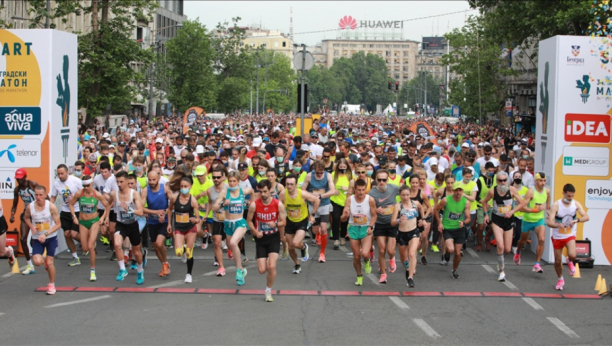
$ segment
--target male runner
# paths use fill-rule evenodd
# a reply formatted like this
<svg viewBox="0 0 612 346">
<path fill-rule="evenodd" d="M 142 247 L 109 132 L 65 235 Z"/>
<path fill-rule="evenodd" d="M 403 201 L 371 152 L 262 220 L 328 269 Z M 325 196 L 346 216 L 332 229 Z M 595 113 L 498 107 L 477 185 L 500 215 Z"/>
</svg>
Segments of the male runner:
<svg viewBox="0 0 612 346">
<path fill-rule="evenodd" d="M 116 174 L 116 178 L 118 190 L 110 195 L 109 203 L 113 205 L 117 214 L 116 231 L 114 235 L 114 243 L 117 260 L 120 270 L 116 281 L 122 281 L 128 275 L 123 258 L 122 244 L 125 238 L 129 238 L 132 248 L 134 256 L 137 262 L 137 278 L 136 283 L 141 286 L 144 282 L 143 256 L 140 250 L 141 237 L 136 216 L 143 216 L 144 212 L 140 197 L 136 191 L 129 188 L 127 179 L 129 175 L 124 170 Z"/>
<path fill-rule="evenodd" d="M 37 185 L 35 189 L 35 202 L 29 204 L 24 213 L 24 220 L 32 233 L 32 258 L 35 266 L 39 266 L 44 264 L 49 276 L 49 282 L 47 292 L 48 296 L 56 293 L 55 284 L 56 271 L 54 265 L 54 258 L 58 244 L 57 232 L 61 226 L 60 217 L 58 213 L 57 208 L 54 204 L 46 200 L 47 196 L 47 191 L 45 187 L 41 185 Z M 46 249 L 46 258 L 43 258 L 43 254 Z"/>
<path fill-rule="evenodd" d="M 215 264 L 219 266 L 216 275 L 220 277 L 225 276 L 226 272 L 223 261 L 222 245 L 222 241 L 225 236 L 224 230 L 225 212 L 222 208 L 213 213 L 212 214 L 212 236 L 214 247 Z M 225 168 L 217 167 L 212 170 L 212 177 L 213 185 L 206 191 L 208 199 L 206 210 L 206 215 L 210 215 L 214 205 L 223 191 L 228 187 L 224 180 Z"/>
<path fill-rule="evenodd" d="M 307 243 L 303 241 L 308 224 L 308 222 L 314 223 L 314 213 L 309 214 L 308 207 L 306 202 L 312 203 L 314 211 L 318 209 L 320 204 L 320 199 L 316 196 L 306 191 L 297 188 L 297 176 L 291 173 L 285 180 L 286 190 L 279 195 L 279 199 L 286 209 L 287 217 L 285 229 L 285 236 L 288 243 L 288 249 L 289 255 L 294 262 L 294 268 L 292 273 L 298 274 L 302 271 L 295 250 L 297 248 L 301 250 L 302 262 L 306 262 L 309 258 L 308 247 Z"/>
<path fill-rule="evenodd" d="M 394 259 L 395 255 L 397 228 L 391 225 L 391 219 L 396 201 L 396 197 L 399 193 L 399 188 L 392 184 L 388 184 L 388 171 L 385 169 L 379 169 L 376 173 L 376 187 L 370 190 L 369 195 L 375 200 L 377 216 L 373 234 L 377 241 L 379 253 L 379 267 L 381 274 L 379 281 L 381 283 L 387 283 L 387 279 L 385 257 L 385 253 L 389 253 L 389 272 L 394 273 L 397 267 Z"/>
<path fill-rule="evenodd" d="M 545 241 L 545 229 L 544 225 L 545 219 L 544 210 L 550 210 L 550 189 L 545 187 L 547 177 L 544 172 L 535 173 L 535 185 L 534 189 L 530 189 L 525 196 L 524 201 L 524 205 L 521 211 L 526 212 L 523 216 L 522 229 L 522 233 L 517 246 L 517 251 L 514 257 L 515 264 L 520 265 L 521 262 L 520 258 L 521 252 L 529 237 L 531 231 L 533 230 L 538 239 L 538 243 L 536 249 L 536 261 L 532 270 L 537 273 L 544 273 L 540 264 L 541 258 L 544 251 Z"/>
<path fill-rule="evenodd" d="M 20 198 L 24 201 L 24 212 L 22 212 L 20 219 L 21 220 L 20 229 L 20 239 L 23 252 L 27 262 L 26 268 L 22 273 L 23 275 L 27 275 L 35 273 L 35 270 L 31 260 L 30 252 L 28 242 L 28 238 L 29 230 L 27 225 L 24 221 L 24 217 L 25 211 L 30 203 L 34 201 L 35 197 L 34 189 L 38 184 L 34 181 L 27 179 L 27 173 L 25 169 L 20 168 L 15 171 L 15 178 L 18 184 L 14 191 L 14 196 L 12 208 L 11 207 L 10 223 L 15 223 L 14 217 Z"/>
<path fill-rule="evenodd" d="M 508 175 L 505 171 L 500 171 L 497 175 L 497 186 L 490 190 L 482 201 L 484 215 L 484 222 L 489 225 L 489 219 L 488 212 L 489 206 L 488 201 L 493 199 L 492 222 L 492 228 L 497 244 L 497 266 L 499 274 L 498 281 L 505 282 L 505 262 L 504 255 L 511 252 L 514 225 L 513 220 L 514 213 L 522 209 L 523 205 L 523 201 L 514 187 L 510 186 Z M 517 203 L 514 207 L 513 199 Z"/>
<path fill-rule="evenodd" d="M 147 188 L 141 190 L 141 197 L 143 201 L 146 201 L 147 207 L 144 208 L 144 212 L 147 217 L 149 235 L 156 254 L 162 265 L 159 277 L 164 277 L 170 274 L 171 270 L 167 258 L 167 252 L 165 242 L 168 237 L 167 231 L 168 223 L 168 218 L 166 214 L 168 206 L 168 200 L 172 197 L 172 192 L 165 184 L 161 184 L 159 180 L 160 176 L 155 170 L 148 173 L 148 184 Z"/>
<path fill-rule="evenodd" d="M 470 222 L 470 203 L 463 195 L 463 187 L 461 183 L 457 181 L 453 183 L 453 192 L 452 196 L 447 196 L 436 205 L 433 212 L 438 224 L 438 229 L 443 235 L 445 242 L 445 247 L 446 251 L 444 260 L 447 264 L 450 259 L 450 253 L 454 248 L 454 253 L 452 277 L 458 280 L 459 276 L 457 271 L 461 258 L 461 249 L 466 240 L 464 226 Z M 443 211 L 442 221 L 440 219 L 440 211 Z"/>
<path fill-rule="evenodd" d="M 552 229 L 552 242 L 554 250 L 554 256 L 555 260 L 554 265 L 558 278 L 556 290 L 563 290 L 564 283 L 564 279 L 562 275 L 562 254 L 563 248 L 567 248 L 567 262 L 569 273 L 572 277 L 576 271 L 573 261 L 576 259 L 576 234 L 578 222 L 587 222 L 590 218 L 580 203 L 574 200 L 575 189 L 572 184 L 566 184 L 563 188 L 563 198 L 554 202 L 548 216 L 547 225 Z M 577 218 L 577 211 L 581 217 Z"/>
<path fill-rule="evenodd" d="M 273 302 L 271 290 L 276 277 L 276 263 L 279 255 L 281 234 L 280 236 L 279 227 L 284 227 L 286 223 L 286 214 L 284 206 L 276 199 L 270 197 L 270 191 L 271 183 L 267 179 L 259 182 L 257 187 L 260 194 L 260 198 L 251 203 L 249 207 L 247 221 L 252 234 L 256 237 L 256 254 L 258 269 L 260 274 L 267 273 L 267 280 L 265 292 L 265 302 Z"/>
<path fill-rule="evenodd" d="M 364 273 L 371 274 L 370 253 L 372 239 L 372 235 L 377 218 L 376 205 L 374 198 L 366 194 L 366 181 L 362 179 L 357 179 L 354 184 L 354 194 L 347 198 L 341 218 L 341 221 L 349 223 L 348 230 L 353 257 L 353 265 L 357 274 L 357 279 L 354 285 L 363 286 L 363 278 L 361 270 L 361 258 L 364 258 Z"/>
<path fill-rule="evenodd" d="M 68 266 L 76 266 L 81 264 L 80 260 L 77 254 L 73 238 L 79 239 L 79 224 L 74 222 L 74 216 L 78 217 L 79 209 L 78 203 L 74 206 L 75 210 L 75 215 L 71 215 L 70 209 L 68 204 L 73 195 L 77 193 L 82 187 L 82 180 L 68 174 L 68 168 L 65 164 L 61 164 L 57 167 L 56 172 L 58 177 L 55 181 L 52 187 L 50 199 L 51 204 L 55 204 L 58 194 L 61 194 L 63 198 L 60 215 L 61 227 L 64 231 L 65 240 L 68 247 L 73 258 L 68 264 Z"/>
<path fill-rule="evenodd" d="M 108 162 L 101 162 L 100 165 L 99 174 L 93 178 L 93 185 L 94 189 L 103 194 L 105 185 L 109 180 L 112 175 L 111 167 Z M 103 237 L 107 239 L 109 244 L 112 237 L 110 233 L 109 226 L 104 224 L 100 224 L 101 239 L 104 243 Z M 97 206 L 99 217 L 102 217 L 105 211 L 104 205 L 100 201 Z M 107 217 L 109 221 L 115 222 L 116 216 L 112 210 L 109 210 Z"/>
</svg>

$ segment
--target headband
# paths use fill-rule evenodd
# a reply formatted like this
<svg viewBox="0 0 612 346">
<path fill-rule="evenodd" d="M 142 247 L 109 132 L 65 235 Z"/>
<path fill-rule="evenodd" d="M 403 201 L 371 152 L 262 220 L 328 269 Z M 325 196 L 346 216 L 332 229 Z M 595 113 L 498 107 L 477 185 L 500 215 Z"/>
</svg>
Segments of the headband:
<svg viewBox="0 0 612 346">
<path fill-rule="evenodd" d="M 546 179 L 546 174 L 542 172 L 538 172 L 537 174 L 536 172 L 535 179 Z"/>
<path fill-rule="evenodd" d="M 92 184 L 93 180 L 94 179 L 90 179 L 86 180 L 83 180 L 82 183 L 84 185 L 88 185 Z"/>
</svg>

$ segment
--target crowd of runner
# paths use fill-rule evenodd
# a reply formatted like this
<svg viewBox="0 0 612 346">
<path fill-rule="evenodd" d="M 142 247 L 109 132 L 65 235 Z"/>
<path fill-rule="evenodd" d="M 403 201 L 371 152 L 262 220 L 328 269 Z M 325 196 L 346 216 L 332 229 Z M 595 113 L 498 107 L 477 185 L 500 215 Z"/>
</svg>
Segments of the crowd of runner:
<svg viewBox="0 0 612 346">
<path fill-rule="evenodd" d="M 452 265 L 449 275 L 458 280 L 461 259 L 471 239 L 476 252 L 496 248 L 498 281 L 506 281 L 506 254 L 517 265 L 521 264 L 521 253 L 532 235 L 538 241 L 533 272 L 542 273 L 541 259 L 545 246 L 553 246 L 557 277 L 556 290 L 563 290 L 562 251 L 566 247 L 569 275 L 574 275 L 576 223 L 590 219 L 581 204 L 573 199 L 575 188 L 569 183 L 563 189 L 563 198 L 551 203 L 546 172 L 534 172 L 534 135 L 492 123 L 441 123 L 435 118 L 372 117 L 339 115 L 313 119 L 312 128 L 301 137 L 296 131 L 294 115 L 212 118 L 201 117 L 190 127 L 183 127 L 182 119 L 133 120 L 109 132 L 101 125 L 80 128 L 78 159 L 71 168 L 61 163 L 56 170 L 57 178 L 49 188 L 36 183 L 24 169 L 17 169 L 14 199 L 8 220 L 12 224 L 20 207 L 21 246 L 28 264 L 22 274 L 35 274 L 35 266 L 43 265 L 49 275 L 48 294 L 56 293 L 54 257 L 58 246 L 58 232 L 61 228 L 72 259 L 68 266 L 81 265 L 79 254 L 89 257 L 90 281 L 96 281 L 95 264 L 106 244 L 119 269 L 116 281 L 122 281 L 135 269 L 137 285 L 143 284 L 149 243 L 160 263 L 160 278 L 172 274 L 167 252 L 173 250 L 186 266 L 185 283 L 192 283 L 194 247 L 214 247 L 214 261 L 219 278 L 226 275 L 223 250 L 236 267 L 235 284 L 243 286 L 247 275 L 245 241 L 254 241 L 258 273 L 267 274 L 265 300 L 270 302 L 279 258 L 293 261 L 292 274 L 301 273 L 301 263 L 311 259 L 312 247 L 320 248 L 315 260 L 325 264 L 327 251 L 350 244 L 357 286 L 363 285 L 363 274 L 369 274 L 377 257 L 380 283 L 386 283 L 390 274 L 402 267 L 408 287 L 415 287 L 414 275 L 418 264 Z M 12 266 L 16 250 L 5 245 L 7 221 L 0 208 L 0 256 L 8 256 Z M 552 229 L 552 242 L 545 238 L 545 224 Z M 62 197 L 59 211 L 55 203 L 58 196 Z"/>
</svg>

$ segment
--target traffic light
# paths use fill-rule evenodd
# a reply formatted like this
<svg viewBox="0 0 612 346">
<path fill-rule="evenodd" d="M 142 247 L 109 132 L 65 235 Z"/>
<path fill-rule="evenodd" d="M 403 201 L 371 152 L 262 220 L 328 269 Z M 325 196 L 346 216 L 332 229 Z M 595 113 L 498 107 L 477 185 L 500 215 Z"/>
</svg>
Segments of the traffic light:
<svg viewBox="0 0 612 346">
<path fill-rule="evenodd" d="M 395 83 L 395 90 L 398 91 L 399 89 L 399 83 L 397 80 Z"/>
<path fill-rule="evenodd" d="M 392 85 L 390 80 L 388 83 L 388 89 L 391 90 L 392 90 Z"/>
</svg>

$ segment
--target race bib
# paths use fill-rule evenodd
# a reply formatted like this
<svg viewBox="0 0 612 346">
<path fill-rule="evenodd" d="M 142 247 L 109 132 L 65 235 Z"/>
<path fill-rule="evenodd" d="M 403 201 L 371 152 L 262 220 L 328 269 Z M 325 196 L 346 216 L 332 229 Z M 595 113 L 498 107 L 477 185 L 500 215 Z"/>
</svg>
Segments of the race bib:
<svg viewBox="0 0 612 346">
<path fill-rule="evenodd" d="M 498 212 L 503 214 L 504 213 L 510 212 L 512 210 L 511 206 L 498 206 Z"/>
<path fill-rule="evenodd" d="M 461 219 L 462 214 L 460 213 L 455 213 L 449 212 L 448 219 L 449 217 L 449 220 L 457 221 Z"/>
<path fill-rule="evenodd" d="M 129 220 L 134 219 L 134 215 L 133 212 L 120 211 L 120 218 L 123 220 Z"/>
<path fill-rule="evenodd" d="M 260 223 L 259 224 L 259 230 L 263 232 L 267 232 L 274 231 L 274 228 L 270 227 L 268 223 L 262 223 L 264 222 Z"/>
<path fill-rule="evenodd" d="M 313 190 L 313 193 L 316 194 L 323 194 L 325 193 L 325 189 L 316 189 L 318 190 Z"/>
<path fill-rule="evenodd" d="M 367 217 L 366 215 L 362 214 L 356 214 L 354 215 L 353 216 L 353 223 L 357 225 L 364 225 L 368 222 Z"/>
<path fill-rule="evenodd" d="M 393 212 L 394 206 L 392 205 L 386 207 L 382 207 L 383 211 L 382 215 L 391 215 Z"/>
<path fill-rule="evenodd" d="M 232 214 L 238 214 L 242 213 L 243 209 L 243 208 L 241 204 L 230 204 L 229 209 L 229 213 Z"/>
<path fill-rule="evenodd" d="M 570 235 L 572 232 L 572 227 L 563 227 L 558 229 L 559 233 L 565 235 Z"/>
<path fill-rule="evenodd" d="M 175 222 L 180 223 L 188 223 L 189 221 L 189 214 L 187 213 L 175 213 Z"/>
<path fill-rule="evenodd" d="M 46 231 L 50 229 L 50 223 L 48 222 L 36 222 L 35 225 L 35 227 L 38 232 L 42 232 Z"/>
<path fill-rule="evenodd" d="M 225 212 L 223 211 L 219 211 L 215 213 L 216 217 L 219 221 L 224 221 L 225 219 Z"/>
<path fill-rule="evenodd" d="M 301 215 L 301 210 L 299 209 L 295 209 L 291 210 L 287 210 L 288 214 L 289 217 L 292 218 L 296 219 L 300 217 Z"/>
<path fill-rule="evenodd" d="M 86 214 L 90 214 L 95 212 L 96 211 L 95 206 L 91 205 L 82 205 L 81 208 L 81 212 L 85 213 Z"/>
</svg>

